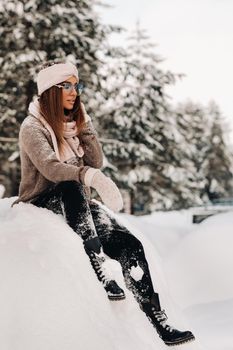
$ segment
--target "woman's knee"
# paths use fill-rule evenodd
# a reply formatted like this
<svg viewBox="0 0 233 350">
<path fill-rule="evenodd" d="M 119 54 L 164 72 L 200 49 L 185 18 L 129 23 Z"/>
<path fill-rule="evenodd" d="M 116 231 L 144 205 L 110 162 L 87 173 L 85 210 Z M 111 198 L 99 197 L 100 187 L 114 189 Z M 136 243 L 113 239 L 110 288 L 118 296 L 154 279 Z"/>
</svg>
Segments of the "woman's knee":
<svg viewBox="0 0 233 350">
<path fill-rule="evenodd" d="M 141 241 L 137 238 L 131 233 L 126 231 L 126 232 L 119 231 L 115 231 L 112 235 L 115 237 L 114 240 L 116 245 L 119 245 L 123 251 L 127 252 L 129 255 L 133 252 L 135 252 L 144 253 L 143 245 L 142 245 Z"/>
<path fill-rule="evenodd" d="M 74 195 L 78 193 L 79 194 L 83 196 L 84 196 L 84 190 L 83 185 L 79 183 L 76 181 L 68 180 L 70 181 L 62 181 L 56 184 L 55 188 L 57 189 L 55 190 L 63 194 L 72 194 Z"/>
<path fill-rule="evenodd" d="M 140 240 L 134 236 L 134 235 L 130 233 L 126 233 L 127 237 L 128 244 L 132 249 L 137 251 L 139 252 L 143 252 L 144 250 L 143 251 L 143 246 Z"/>
</svg>

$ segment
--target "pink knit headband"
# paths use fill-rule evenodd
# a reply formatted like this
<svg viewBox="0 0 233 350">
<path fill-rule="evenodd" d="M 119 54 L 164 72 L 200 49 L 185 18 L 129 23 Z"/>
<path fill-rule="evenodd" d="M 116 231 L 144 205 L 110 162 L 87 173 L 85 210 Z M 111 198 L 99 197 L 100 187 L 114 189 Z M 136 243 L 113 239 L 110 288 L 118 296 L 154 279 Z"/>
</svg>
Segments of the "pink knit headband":
<svg viewBox="0 0 233 350">
<path fill-rule="evenodd" d="M 71 63 L 58 63 L 60 64 L 55 64 L 46 68 L 43 69 L 38 73 L 37 80 L 38 95 L 40 95 L 46 90 L 53 86 L 53 85 L 58 84 L 64 81 L 72 76 L 74 76 L 78 79 L 79 79 L 78 75 L 78 71 L 76 67 Z"/>
</svg>

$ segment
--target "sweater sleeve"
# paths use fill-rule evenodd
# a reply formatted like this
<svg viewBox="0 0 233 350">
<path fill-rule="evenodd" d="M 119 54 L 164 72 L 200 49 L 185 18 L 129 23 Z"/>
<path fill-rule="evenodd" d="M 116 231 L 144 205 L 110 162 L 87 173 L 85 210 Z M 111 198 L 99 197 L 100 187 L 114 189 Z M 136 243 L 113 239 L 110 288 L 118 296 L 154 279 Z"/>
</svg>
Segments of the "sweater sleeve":
<svg viewBox="0 0 233 350">
<path fill-rule="evenodd" d="M 89 166 L 82 166 L 78 167 L 70 164 L 63 163 L 58 160 L 54 151 L 41 127 L 36 124 L 33 125 L 25 123 L 23 126 L 23 123 L 20 130 L 19 139 L 20 147 L 22 147 L 27 154 L 31 161 L 40 173 L 46 178 L 50 181 L 56 183 L 62 181 L 67 181 L 74 180 L 80 182 L 84 184 L 84 179 L 85 173 L 89 168 Z"/>
<path fill-rule="evenodd" d="M 95 130 L 91 120 L 88 120 L 84 125 L 84 126 L 78 136 L 81 144 L 84 150 L 84 157 L 83 155 L 84 164 L 91 167 L 97 168 L 101 168 L 103 165 L 103 154 L 101 145 L 98 139 L 96 130 Z"/>
</svg>

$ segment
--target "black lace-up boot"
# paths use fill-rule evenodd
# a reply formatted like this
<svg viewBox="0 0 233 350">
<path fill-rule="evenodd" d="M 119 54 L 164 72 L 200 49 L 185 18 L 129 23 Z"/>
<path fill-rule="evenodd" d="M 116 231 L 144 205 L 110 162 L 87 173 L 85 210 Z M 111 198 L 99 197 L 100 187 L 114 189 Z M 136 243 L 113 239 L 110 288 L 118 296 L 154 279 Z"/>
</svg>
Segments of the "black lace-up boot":
<svg viewBox="0 0 233 350">
<path fill-rule="evenodd" d="M 189 331 L 180 331 L 170 326 L 166 323 L 167 319 L 167 316 L 164 310 L 161 310 L 158 293 L 154 293 L 150 301 L 150 302 L 141 303 L 141 308 L 146 314 L 148 318 L 155 328 L 156 328 L 157 332 L 166 345 L 170 346 L 182 344 L 195 339 L 194 335 Z"/>
<path fill-rule="evenodd" d="M 120 300 L 125 299 L 125 294 L 123 290 L 119 287 L 115 280 L 111 279 L 110 273 L 108 272 L 106 268 L 103 264 L 105 262 L 105 258 L 100 241 L 98 237 L 96 237 L 89 240 L 85 241 L 84 240 L 84 244 L 85 250 L 89 257 L 92 266 L 99 280 L 103 285 L 107 293 L 109 299 L 112 300 Z"/>
</svg>

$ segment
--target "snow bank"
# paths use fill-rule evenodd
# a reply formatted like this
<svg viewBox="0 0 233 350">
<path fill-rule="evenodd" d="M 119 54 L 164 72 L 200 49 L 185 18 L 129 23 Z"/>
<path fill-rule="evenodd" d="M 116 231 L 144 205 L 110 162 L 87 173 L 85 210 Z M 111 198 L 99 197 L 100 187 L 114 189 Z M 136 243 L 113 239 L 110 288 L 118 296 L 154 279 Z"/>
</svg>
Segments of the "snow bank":
<svg viewBox="0 0 233 350">
<path fill-rule="evenodd" d="M 111 267 L 115 277 L 126 293 L 126 300 L 117 302 L 111 302 L 107 299 L 105 291 L 97 279 L 84 252 L 82 241 L 69 227 L 64 221 L 63 217 L 46 210 L 22 203 L 12 208 L 10 206 L 14 198 L 0 199 L 0 308 L 1 312 L 0 325 L 0 348 L 6 350 L 75 350 L 79 349 L 94 350 L 161 350 L 167 348 L 160 339 L 153 328 L 139 308 L 131 293 L 126 289 L 119 264 L 109 259 L 108 263 Z M 160 294 L 162 305 L 166 310 L 169 317 L 169 323 L 181 329 L 191 328 L 186 316 L 182 313 L 181 308 L 175 307 L 174 296 L 169 294 L 169 287 L 163 271 L 161 256 L 153 246 L 154 242 L 147 240 L 146 230 L 137 225 L 135 218 L 125 215 L 117 216 L 143 243 L 154 283 L 155 288 Z M 198 340 L 193 343 L 182 345 L 182 350 L 204 350 Z M 153 225 L 154 216 L 144 218 L 148 221 L 148 225 Z M 181 224 L 177 232 L 176 245 L 179 235 L 183 236 Z M 155 232 L 160 232 L 161 225 Z M 172 270 L 176 269 L 175 265 Z"/>
<path fill-rule="evenodd" d="M 150 249 L 149 252 L 159 253 L 160 257 L 156 257 L 157 264 L 163 268 L 163 274 L 159 278 L 161 294 L 166 297 L 169 291 L 172 299 L 171 309 L 173 307 L 177 317 L 179 308 L 190 324 L 190 328 L 194 333 L 204 349 L 213 350 L 231 350 L 233 342 L 232 328 L 233 320 L 233 282 L 232 278 L 233 256 L 231 251 L 232 243 L 232 213 L 220 214 L 209 218 L 199 225 L 192 225 L 191 210 L 175 212 L 157 212 L 151 215 L 141 217 L 125 216 L 129 221 L 142 231 L 156 249 Z M 165 278 L 166 286 L 161 284 L 161 278 Z M 154 274 L 154 281 L 158 275 Z M 199 344 L 195 342 L 195 349 Z M 181 319 L 181 313 L 178 318 Z"/>
<path fill-rule="evenodd" d="M 0 279 L 1 283 L 0 294 L 0 348 L 6 350 L 75 350 L 79 349 L 92 350 L 118 350 L 165 349 L 166 347 L 139 308 L 130 292 L 126 290 L 118 263 L 110 261 L 116 277 L 125 290 L 127 299 L 119 302 L 111 302 L 107 299 L 105 291 L 97 279 L 91 267 L 82 245 L 81 239 L 67 226 L 62 217 L 54 214 L 45 209 L 40 209 L 28 204 L 20 204 L 12 208 L 9 207 L 14 198 L 0 200 Z M 185 345 L 182 349 L 195 349 L 190 345 Z"/>
<path fill-rule="evenodd" d="M 109 302 L 104 290 L 96 277 L 84 252 L 81 240 L 65 223 L 63 217 L 27 204 L 20 204 L 10 209 L 13 198 L 0 199 L 0 308 L 1 312 L 0 323 L 0 348 L 6 350 L 75 350 L 79 349 L 112 350 L 161 350 L 167 348 L 159 338 L 155 331 L 139 308 L 131 293 L 125 288 L 119 263 L 108 260 L 115 277 L 126 292 L 126 300 L 118 302 Z M 233 237 L 232 232 L 233 218 L 231 213 L 221 214 L 212 217 L 197 225 L 192 225 L 189 211 L 182 212 L 158 213 L 142 217 L 135 217 L 123 214 L 117 216 L 143 243 L 156 290 L 160 293 L 161 301 L 169 317 L 169 323 L 181 329 L 191 329 L 198 339 L 194 342 L 180 346 L 181 350 L 232 350 L 233 297 L 232 256 Z"/>
<path fill-rule="evenodd" d="M 225 300 L 233 298 L 233 276 L 232 272 L 233 264 L 233 256 L 232 252 L 233 242 L 233 236 L 232 232 L 233 222 L 233 217 L 231 212 L 214 216 L 209 218 L 200 224 L 195 226 L 192 231 L 183 239 L 170 255 L 166 262 L 165 266 L 170 286 L 175 291 L 173 295 L 178 303 L 184 307 L 188 307 L 193 304 L 208 303 L 215 301 Z M 176 266 L 176 272 L 173 271 L 173 266 Z"/>
<path fill-rule="evenodd" d="M 180 240 L 185 237 L 192 227 L 192 221 L 191 212 L 187 210 L 179 210 L 181 211 L 161 212 L 156 212 L 149 215 L 141 216 L 133 216 L 124 214 L 126 221 L 126 226 L 128 220 L 135 226 L 132 228 L 134 231 L 136 226 L 138 230 L 144 233 L 144 237 L 146 236 L 155 248 L 158 253 L 163 259 L 170 255 L 170 252 L 175 248 L 177 244 L 180 244 Z"/>
</svg>

